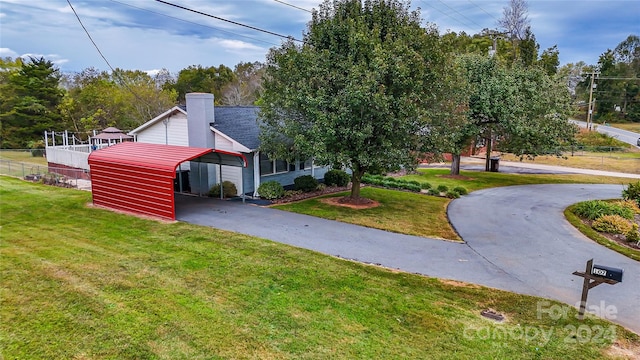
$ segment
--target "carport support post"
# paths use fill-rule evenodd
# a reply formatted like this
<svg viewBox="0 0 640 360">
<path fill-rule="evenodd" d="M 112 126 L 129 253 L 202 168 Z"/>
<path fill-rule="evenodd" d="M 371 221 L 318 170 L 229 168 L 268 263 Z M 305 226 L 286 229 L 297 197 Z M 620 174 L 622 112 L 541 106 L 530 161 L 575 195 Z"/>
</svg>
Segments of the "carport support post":
<svg viewBox="0 0 640 360">
<path fill-rule="evenodd" d="M 222 165 L 221 160 L 219 166 L 219 170 L 220 188 L 220 199 L 223 199 L 224 197 L 223 189 L 222 172 Z"/>
</svg>

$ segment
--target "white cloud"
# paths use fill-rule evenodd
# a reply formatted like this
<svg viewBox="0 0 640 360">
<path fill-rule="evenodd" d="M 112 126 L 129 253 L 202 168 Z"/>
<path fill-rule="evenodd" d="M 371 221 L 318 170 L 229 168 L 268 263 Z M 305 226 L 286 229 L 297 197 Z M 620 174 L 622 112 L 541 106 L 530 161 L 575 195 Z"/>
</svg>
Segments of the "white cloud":
<svg viewBox="0 0 640 360">
<path fill-rule="evenodd" d="M 0 57 L 10 57 L 13 59 L 17 58 L 19 54 L 9 48 L 5 48 L 3 47 L 1 48 L 0 49 Z"/>
</svg>

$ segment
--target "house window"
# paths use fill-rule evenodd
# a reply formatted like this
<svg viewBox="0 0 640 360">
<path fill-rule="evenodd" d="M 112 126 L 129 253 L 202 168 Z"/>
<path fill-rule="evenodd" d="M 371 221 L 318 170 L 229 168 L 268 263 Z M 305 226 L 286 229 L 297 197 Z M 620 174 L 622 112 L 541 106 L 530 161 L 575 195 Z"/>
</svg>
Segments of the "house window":
<svg viewBox="0 0 640 360">
<path fill-rule="evenodd" d="M 289 171 L 289 167 L 288 163 L 284 160 L 270 160 L 266 154 L 260 153 L 260 175 L 268 175 L 287 172 Z"/>
<path fill-rule="evenodd" d="M 313 164 L 313 160 L 310 158 L 311 159 L 307 159 L 303 164 L 301 162 L 302 167 L 301 168 L 305 170 L 310 169 L 312 169 L 311 168 Z"/>
</svg>

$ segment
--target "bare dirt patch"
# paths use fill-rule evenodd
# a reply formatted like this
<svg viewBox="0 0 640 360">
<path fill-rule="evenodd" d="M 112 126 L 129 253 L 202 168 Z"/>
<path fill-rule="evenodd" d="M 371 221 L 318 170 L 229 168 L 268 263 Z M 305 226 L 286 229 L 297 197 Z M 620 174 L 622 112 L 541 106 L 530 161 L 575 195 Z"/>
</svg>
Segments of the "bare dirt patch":
<svg viewBox="0 0 640 360">
<path fill-rule="evenodd" d="M 365 209 L 372 208 L 380 206 L 380 203 L 374 200 L 361 198 L 359 202 L 352 202 L 349 197 L 333 197 L 327 198 L 320 199 L 321 202 L 330 205 L 346 207 L 354 209 Z"/>
</svg>

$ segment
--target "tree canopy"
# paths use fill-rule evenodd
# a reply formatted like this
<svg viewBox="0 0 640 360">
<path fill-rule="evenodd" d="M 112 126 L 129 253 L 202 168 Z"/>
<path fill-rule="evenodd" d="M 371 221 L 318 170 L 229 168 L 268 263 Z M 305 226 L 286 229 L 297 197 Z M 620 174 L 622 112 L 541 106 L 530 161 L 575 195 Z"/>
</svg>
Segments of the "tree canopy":
<svg viewBox="0 0 640 360">
<path fill-rule="evenodd" d="M 65 129 L 61 121 L 62 117 L 58 108 L 63 96 L 63 92 L 59 87 L 61 74 L 51 61 L 41 58 L 31 58 L 25 62 L 19 61 L 3 60 L 1 72 L 6 72 L 1 78 L 0 88 L 2 97 L 0 104 L 0 148 L 26 148 L 33 142 L 41 141 L 44 130 L 53 129 Z"/>
<path fill-rule="evenodd" d="M 302 45 L 289 41 L 268 53 L 261 116 L 262 121 L 261 150 L 277 158 L 312 157 L 320 164 L 352 169 L 352 189 L 350 198 L 356 202 L 359 198 L 360 179 L 365 172 L 387 171 L 402 166 L 414 168 L 426 121 L 441 98 L 443 75 L 447 73 L 447 62 L 443 52 L 440 38 L 435 28 L 422 29 L 418 12 L 409 10 L 408 4 L 393 0 L 375 0 L 362 2 L 357 0 L 324 1 L 313 14 Z"/>
</svg>

